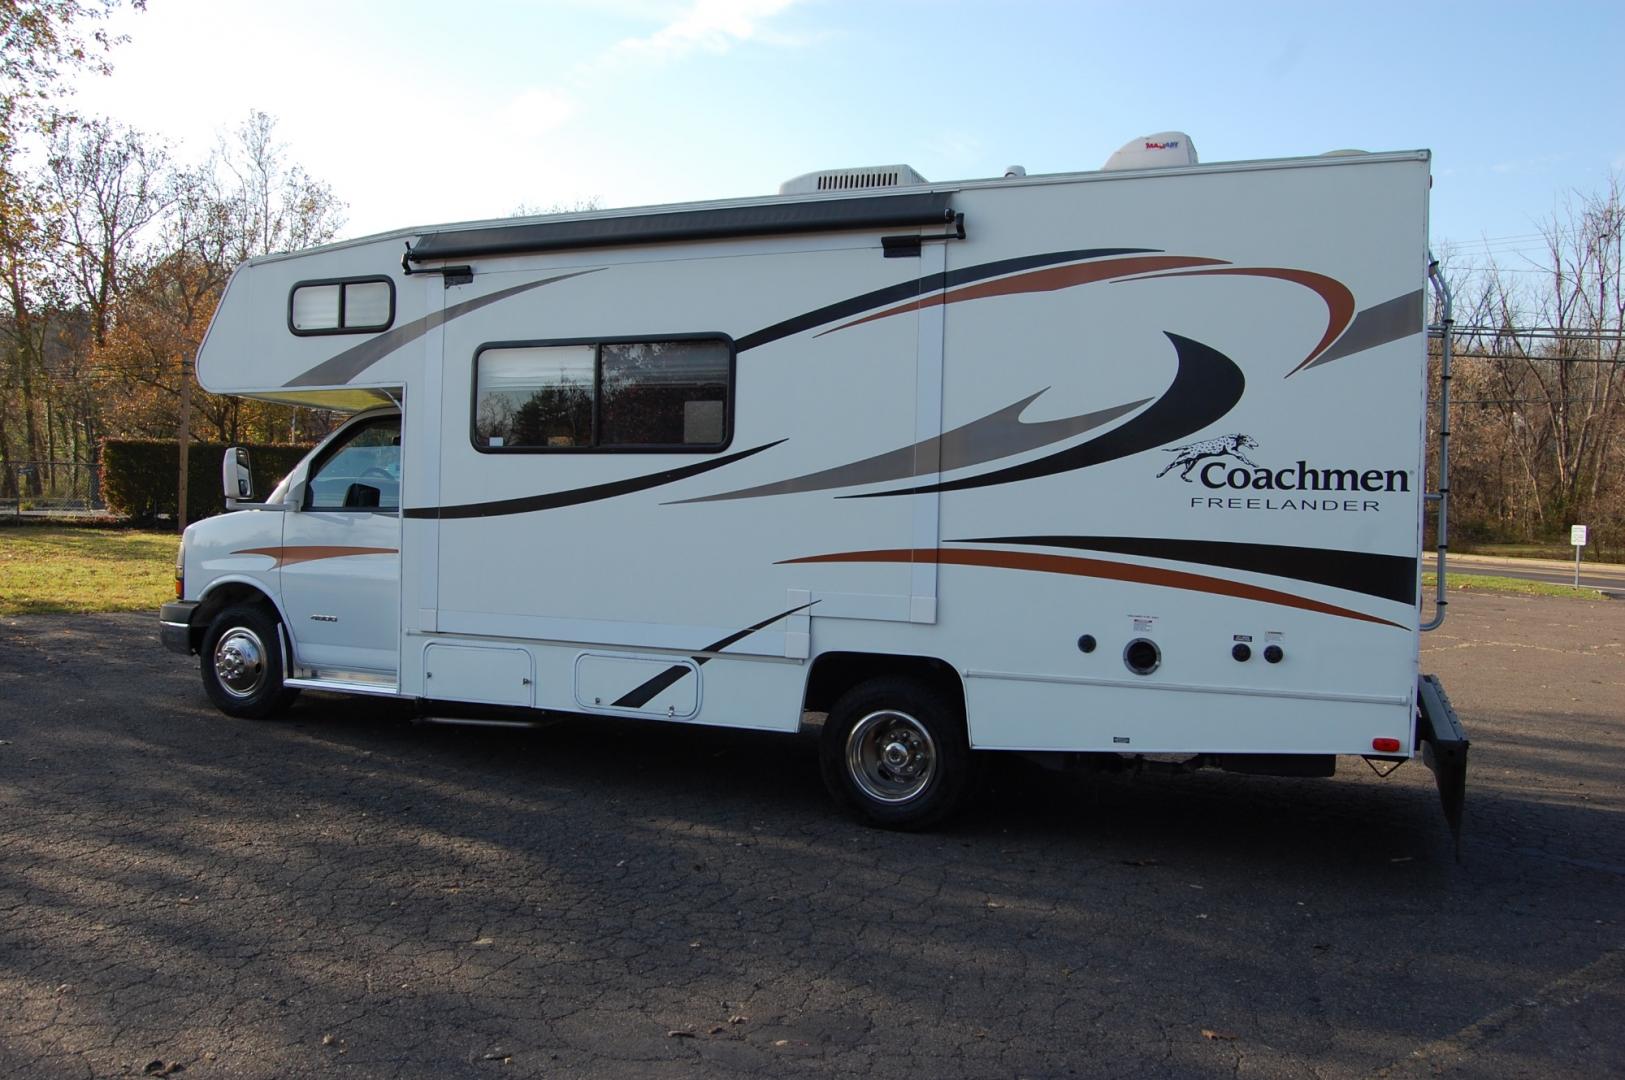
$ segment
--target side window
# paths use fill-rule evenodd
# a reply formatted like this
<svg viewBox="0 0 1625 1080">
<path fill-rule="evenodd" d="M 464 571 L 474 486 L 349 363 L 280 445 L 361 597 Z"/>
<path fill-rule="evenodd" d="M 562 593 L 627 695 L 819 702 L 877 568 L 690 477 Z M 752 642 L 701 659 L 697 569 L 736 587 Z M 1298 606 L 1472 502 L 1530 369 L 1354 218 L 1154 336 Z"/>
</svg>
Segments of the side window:
<svg viewBox="0 0 1625 1080">
<path fill-rule="evenodd" d="M 723 443 L 731 353 L 726 342 L 711 340 L 681 340 L 677 341 L 605 344 L 601 349 L 602 388 L 600 445 L 611 447 L 660 446 L 717 446 Z"/>
<path fill-rule="evenodd" d="M 332 334 L 374 332 L 389 328 L 394 318 L 394 285 L 389 278 L 367 278 L 363 279 L 308 282 L 297 284 L 289 295 L 288 328 L 296 335 Z"/>
<path fill-rule="evenodd" d="M 398 510 L 400 498 L 400 421 L 395 416 L 356 427 L 343 442 L 332 449 L 310 477 L 309 510 L 338 510 L 347 509 L 389 511 Z"/>
<path fill-rule="evenodd" d="M 477 360 L 478 386 L 475 419 L 475 446 L 483 448 L 522 447 L 591 447 L 595 389 L 594 348 L 590 345 L 496 348 L 483 351 Z"/>
<path fill-rule="evenodd" d="M 664 340 L 508 345 L 485 347 L 476 356 L 472 440 L 477 450 L 601 449 L 606 450 L 720 450 L 727 442 L 733 359 L 732 344 L 725 338 L 694 338 Z"/>
</svg>

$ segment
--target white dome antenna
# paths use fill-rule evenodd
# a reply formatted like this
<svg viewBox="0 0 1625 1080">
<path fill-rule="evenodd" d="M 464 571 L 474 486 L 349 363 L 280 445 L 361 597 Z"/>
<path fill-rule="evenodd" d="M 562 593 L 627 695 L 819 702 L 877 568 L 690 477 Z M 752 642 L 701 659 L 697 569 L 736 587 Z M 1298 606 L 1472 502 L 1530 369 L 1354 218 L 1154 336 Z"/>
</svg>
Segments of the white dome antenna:
<svg viewBox="0 0 1625 1080">
<path fill-rule="evenodd" d="M 1188 134 L 1178 131 L 1167 131 L 1133 139 L 1112 154 L 1103 167 L 1104 171 L 1139 169 L 1193 165 L 1198 162 L 1196 151 Z"/>
</svg>

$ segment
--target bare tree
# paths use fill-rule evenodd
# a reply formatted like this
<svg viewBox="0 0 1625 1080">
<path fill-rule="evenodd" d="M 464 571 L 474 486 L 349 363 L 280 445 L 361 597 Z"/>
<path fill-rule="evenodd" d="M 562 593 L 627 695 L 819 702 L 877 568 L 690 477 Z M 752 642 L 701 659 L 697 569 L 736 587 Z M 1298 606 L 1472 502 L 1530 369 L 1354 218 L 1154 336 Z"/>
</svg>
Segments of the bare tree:
<svg viewBox="0 0 1625 1080">
<path fill-rule="evenodd" d="M 141 133 L 109 121 L 66 118 L 57 123 L 50 145 L 46 174 L 60 232 L 54 258 L 69 295 L 90 312 L 96 346 L 104 345 L 113 306 L 127 264 L 135 257 L 142 234 L 166 211 L 174 197 L 166 151 Z"/>
<path fill-rule="evenodd" d="M 588 212 L 603 209 L 600 196 L 594 195 L 583 198 L 566 200 L 557 200 L 545 205 L 537 205 L 521 202 L 509 213 L 508 217 L 525 217 Z"/>
<path fill-rule="evenodd" d="M 1457 348 L 1464 360 L 1459 372 L 1477 389 L 1464 402 L 1482 402 L 1487 408 L 1465 411 L 1455 431 L 1465 447 L 1477 439 L 1500 458 L 1499 492 L 1492 498 L 1480 490 L 1480 510 L 1495 503 L 1503 525 L 1524 538 L 1549 536 L 1569 524 L 1587 521 L 1625 525 L 1625 493 L 1622 489 L 1617 440 L 1625 404 L 1625 295 L 1621 256 L 1625 243 L 1625 195 L 1616 176 L 1601 192 L 1573 199 L 1542 228 L 1543 250 L 1521 267 L 1488 266 L 1458 283 Z M 1456 477 L 1455 492 L 1473 498 Z"/>
<path fill-rule="evenodd" d="M 332 240 L 344 222 L 344 206 L 327 184 L 311 177 L 301 166 L 287 162 L 286 146 L 275 138 L 275 118 L 257 109 L 221 143 L 207 168 L 218 209 L 225 214 L 232 247 L 229 253 L 232 264 L 261 254 L 302 249 Z"/>
</svg>

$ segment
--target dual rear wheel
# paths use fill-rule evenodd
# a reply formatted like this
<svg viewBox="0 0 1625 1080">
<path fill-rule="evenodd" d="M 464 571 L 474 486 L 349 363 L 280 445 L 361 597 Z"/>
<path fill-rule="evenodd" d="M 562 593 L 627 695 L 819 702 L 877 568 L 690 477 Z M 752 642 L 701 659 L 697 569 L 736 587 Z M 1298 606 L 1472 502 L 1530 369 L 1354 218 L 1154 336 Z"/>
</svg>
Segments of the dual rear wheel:
<svg viewBox="0 0 1625 1080">
<path fill-rule="evenodd" d="M 962 706 L 926 682 L 888 676 L 861 683 L 842 696 L 828 714 L 821 737 L 820 754 L 823 779 L 832 796 L 866 822 L 883 828 L 918 831 L 939 824 L 961 807 L 972 786 L 972 760 Z"/>
</svg>

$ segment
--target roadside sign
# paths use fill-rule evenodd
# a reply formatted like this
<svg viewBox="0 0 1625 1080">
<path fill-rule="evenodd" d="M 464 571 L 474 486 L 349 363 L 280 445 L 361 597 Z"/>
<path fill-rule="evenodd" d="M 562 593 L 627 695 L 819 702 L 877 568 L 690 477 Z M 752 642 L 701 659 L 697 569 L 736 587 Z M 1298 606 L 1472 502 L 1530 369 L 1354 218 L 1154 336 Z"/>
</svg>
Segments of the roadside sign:
<svg viewBox="0 0 1625 1080">
<path fill-rule="evenodd" d="M 1586 546 L 1588 541 L 1587 537 L 1588 527 L 1585 525 L 1573 525 L 1571 527 L 1570 544 L 1576 547 L 1581 547 Z"/>
</svg>

